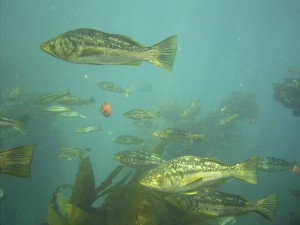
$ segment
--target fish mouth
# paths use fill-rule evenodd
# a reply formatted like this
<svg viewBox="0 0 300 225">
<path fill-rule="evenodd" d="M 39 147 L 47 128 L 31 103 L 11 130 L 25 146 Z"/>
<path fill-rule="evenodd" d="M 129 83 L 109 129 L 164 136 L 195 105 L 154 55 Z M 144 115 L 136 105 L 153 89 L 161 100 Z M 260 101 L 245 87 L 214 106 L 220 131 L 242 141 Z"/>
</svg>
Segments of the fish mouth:
<svg viewBox="0 0 300 225">
<path fill-rule="evenodd" d="M 141 180 L 140 183 L 142 185 L 151 189 L 157 190 L 160 188 L 158 186 L 150 182 L 145 180 Z"/>
<path fill-rule="evenodd" d="M 120 161 L 120 157 L 116 154 L 114 154 L 113 153 L 112 158 L 118 161 Z"/>
<path fill-rule="evenodd" d="M 50 49 L 49 48 L 49 44 L 48 46 L 47 42 L 43 42 L 45 43 L 40 44 L 40 49 L 48 53 L 49 53 Z"/>
<path fill-rule="evenodd" d="M 52 48 L 51 44 L 49 42 L 45 42 L 40 45 L 40 49 L 51 55 L 56 57 L 56 56 L 53 51 Z"/>
<path fill-rule="evenodd" d="M 140 184 L 147 187 L 151 187 L 147 181 L 143 180 L 142 181 L 141 179 Z"/>
</svg>

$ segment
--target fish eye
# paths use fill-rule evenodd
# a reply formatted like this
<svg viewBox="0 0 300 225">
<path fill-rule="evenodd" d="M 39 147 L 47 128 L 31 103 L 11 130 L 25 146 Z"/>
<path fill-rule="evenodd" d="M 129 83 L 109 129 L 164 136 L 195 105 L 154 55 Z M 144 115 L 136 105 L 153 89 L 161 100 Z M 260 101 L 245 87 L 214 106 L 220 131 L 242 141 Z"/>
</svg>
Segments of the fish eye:
<svg viewBox="0 0 300 225">
<path fill-rule="evenodd" d="M 164 178 L 163 174 L 158 174 L 155 176 L 155 180 L 158 182 L 162 182 Z"/>
<path fill-rule="evenodd" d="M 50 41 L 50 45 L 53 46 L 55 45 L 55 42 L 54 41 Z"/>
</svg>

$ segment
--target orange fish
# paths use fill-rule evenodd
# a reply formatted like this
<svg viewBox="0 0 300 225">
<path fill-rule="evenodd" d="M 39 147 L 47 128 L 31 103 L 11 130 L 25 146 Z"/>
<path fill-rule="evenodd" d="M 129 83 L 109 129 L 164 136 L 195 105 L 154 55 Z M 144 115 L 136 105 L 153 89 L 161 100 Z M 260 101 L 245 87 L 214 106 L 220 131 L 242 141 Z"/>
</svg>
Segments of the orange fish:
<svg viewBox="0 0 300 225">
<path fill-rule="evenodd" d="M 103 103 L 100 109 L 100 111 L 105 117 L 109 117 L 111 113 L 111 107 L 109 103 L 105 102 L 104 105 Z"/>
</svg>

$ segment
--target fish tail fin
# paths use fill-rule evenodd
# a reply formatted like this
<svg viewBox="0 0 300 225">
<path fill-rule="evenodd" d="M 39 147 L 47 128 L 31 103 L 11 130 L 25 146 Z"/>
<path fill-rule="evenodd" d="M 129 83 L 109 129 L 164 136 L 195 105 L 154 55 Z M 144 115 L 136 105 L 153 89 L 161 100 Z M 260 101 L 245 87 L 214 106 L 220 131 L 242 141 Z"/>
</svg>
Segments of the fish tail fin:
<svg viewBox="0 0 300 225">
<path fill-rule="evenodd" d="M 258 157 L 254 157 L 241 163 L 235 165 L 237 174 L 235 174 L 236 178 L 243 180 L 249 183 L 256 184 L 257 184 L 258 180 L 257 167 L 258 161 Z"/>
<path fill-rule="evenodd" d="M 261 215 L 265 218 L 271 221 L 274 219 L 277 208 L 277 205 L 278 197 L 276 193 L 274 193 L 262 199 L 257 201 L 255 205 L 255 211 Z"/>
<path fill-rule="evenodd" d="M 36 145 L 30 144 L 29 145 L 21 146 L 14 148 L 6 150 L 0 152 L 0 156 L 1 160 L 5 163 L 1 163 L 0 172 L 1 173 L 15 176 L 25 178 L 30 177 L 31 164 L 33 153 L 35 146 Z"/>
<path fill-rule="evenodd" d="M 25 135 L 27 132 L 28 125 L 29 121 L 29 116 L 30 115 L 26 114 L 22 116 L 16 120 L 13 127 L 14 127 L 14 129 L 18 131 L 21 135 Z"/>
<path fill-rule="evenodd" d="M 125 89 L 124 93 L 127 98 L 131 93 L 131 89 Z"/>
<path fill-rule="evenodd" d="M 152 57 L 149 59 L 147 61 L 165 69 L 169 71 L 172 71 L 173 65 L 175 59 L 177 47 L 177 35 L 173 35 L 159 43 L 149 48 L 149 52 L 151 53 Z"/>
</svg>

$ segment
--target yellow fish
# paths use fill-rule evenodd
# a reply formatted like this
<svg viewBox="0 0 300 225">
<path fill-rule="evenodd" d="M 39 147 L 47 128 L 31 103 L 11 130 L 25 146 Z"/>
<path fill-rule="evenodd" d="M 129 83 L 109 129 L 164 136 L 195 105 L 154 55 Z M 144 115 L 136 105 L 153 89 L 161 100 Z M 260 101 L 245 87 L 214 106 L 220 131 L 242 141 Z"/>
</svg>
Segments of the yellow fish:
<svg viewBox="0 0 300 225">
<path fill-rule="evenodd" d="M 60 59 L 73 63 L 84 64 L 100 64 L 123 65 L 140 65 L 143 60 L 170 71 L 172 71 L 173 65 L 175 59 L 177 47 L 177 36 L 174 35 L 150 47 L 146 47 L 129 37 L 124 35 L 106 33 L 92 29 L 84 28 L 82 29 L 78 29 L 66 32 L 41 44 L 40 48 L 49 54 Z"/>
</svg>

